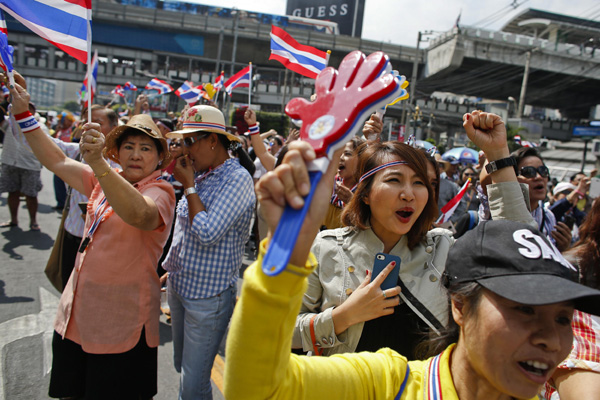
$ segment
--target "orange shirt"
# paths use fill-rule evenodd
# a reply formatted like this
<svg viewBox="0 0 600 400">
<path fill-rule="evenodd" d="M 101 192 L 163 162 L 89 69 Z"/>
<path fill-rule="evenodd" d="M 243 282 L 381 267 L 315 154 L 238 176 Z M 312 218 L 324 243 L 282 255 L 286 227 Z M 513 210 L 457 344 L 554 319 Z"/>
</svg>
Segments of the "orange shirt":
<svg viewBox="0 0 600 400">
<path fill-rule="evenodd" d="M 169 235 L 174 213 L 175 199 L 172 185 L 160 178 L 160 170 L 155 172 L 134 185 L 143 195 L 154 200 L 163 223 L 154 231 L 145 231 L 129 225 L 113 212 L 99 225 L 85 251 L 78 254 L 74 269 L 61 297 L 54 327 L 59 334 L 81 345 L 85 352 L 96 354 L 122 353 L 134 348 L 144 327 L 148 346 L 157 347 L 159 343 L 159 326 L 160 284 L 156 270 L 157 264 Z M 89 197 L 88 210 L 84 233 L 88 232 L 96 208 L 104 197 L 103 191 L 89 167 L 84 173 L 85 195 Z"/>
</svg>

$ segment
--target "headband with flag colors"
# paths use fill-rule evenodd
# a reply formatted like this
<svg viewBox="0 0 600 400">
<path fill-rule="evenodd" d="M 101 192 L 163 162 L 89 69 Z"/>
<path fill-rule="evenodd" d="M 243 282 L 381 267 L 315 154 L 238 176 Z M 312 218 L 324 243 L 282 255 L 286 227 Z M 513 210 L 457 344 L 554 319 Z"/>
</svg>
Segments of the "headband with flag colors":
<svg viewBox="0 0 600 400">
<path fill-rule="evenodd" d="M 156 78 L 153 78 L 145 87 L 145 89 L 152 90 L 157 90 L 160 94 L 164 94 L 168 93 L 173 92 L 173 88 L 168 84 L 164 81 L 160 80 Z"/>
<path fill-rule="evenodd" d="M 85 107 L 89 107 L 89 104 L 93 104 L 93 100 L 97 89 L 98 59 L 98 53 L 95 49 L 94 55 L 92 59 L 92 68 L 91 66 L 92 74 L 90 80 L 86 72 L 86 76 L 83 82 L 83 85 L 81 90 L 82 96 L 81 96 L 85 103 Z"/>
<path fill-rule="evenodd" d="M 91 0 L 0 0 L 0 8 L 9 13 L 16 19 L 35 33 L 83 63 L 87 63 L 88 47 L 88 23 L 91 19 Z"/>
<path fill-rule="evenodd" d="M 470 177 L 460 190 L 457 195 L 453 198 L 445 205 L 441 209 L 441 214 L 439 218 L 435 223 L 438 224 L 444 223 L 448 221 L 458 206 L 461 200 L 464 196 L 471 182 L 471 178 Z"/>
<path fill-rule="evenodd" d="M 0 32 L 7 34 L 7 27 L 6 22 L 3 14 L 1 10 L 0 13 Z"/>
<path fill-rule="evenodd" d="M 219 91 L 223 86 L 224 78 L 224 71 L 221 71 L 221 74 L 216 78 L 213 86 L 215 90 Z"/>
<path fill-rule="evenodd" d="M 252 68 L 251 64 L 250 64 L 228 79 L 224 84 L 225 90 L 230 96 L 234 88 L 239 87 L 249 87 L 251 83 Z"/>
<path fill-rule="evenodd" d="M 300 44 L 290 35 L 281 28 L 272 25 L 271 38 L 271 54 L 268 60 L 276 60 L 280 62 L 287 68 L 304 76 L 315 79 L 320 72 L 327 66 L 328 60 L 328 53 L 310 46 Z"/>
<path fill-rule="evenodd" d="M 138 89 L 134 84 L 128 81 L 128 82 L 125 83 L 123 87 L 125 91 L 126 90 L 137 91 Z"/>
</svg>

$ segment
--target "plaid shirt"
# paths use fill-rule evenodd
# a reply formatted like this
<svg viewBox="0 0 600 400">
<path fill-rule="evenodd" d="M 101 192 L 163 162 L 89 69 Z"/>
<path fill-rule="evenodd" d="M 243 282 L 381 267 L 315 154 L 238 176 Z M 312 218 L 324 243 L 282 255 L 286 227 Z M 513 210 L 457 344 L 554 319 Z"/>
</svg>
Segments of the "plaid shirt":
<svg viewBox="0 0 600 400">
<path fill-rule="evenodd" d="M 206 298 L 216 296 L 237 282 L 245 244 L 248 240 L 251 220 L 255 205 L 255 196 L 252 178 L 236 159 L 233 158 L 197 179 L 195 187 L 206 210 L 196 214 L 192 224 L 189 219 L 187 198 L 183 197 L 178 204 L 175 228 L 171 247 L 162 267 L 169 272 L 170 285 L 182 296 L 191 299 Z"/>
<path fill-rule="evenodd" d="M 569 369 L 580 369 L 589 371 L 600 372 L 600 323 L 590 315 L 579 311 L 575 310 L 572 321 L 573 339 L 573 345 L 572 350 L 568 357 L 560 364 L 558 368 Z M 551 385 L 549 380 L 545 385 L 545 389 L 542 393 L 545 399 L 554 400 L 559 398 L 555 388 Z"/>
</svg>

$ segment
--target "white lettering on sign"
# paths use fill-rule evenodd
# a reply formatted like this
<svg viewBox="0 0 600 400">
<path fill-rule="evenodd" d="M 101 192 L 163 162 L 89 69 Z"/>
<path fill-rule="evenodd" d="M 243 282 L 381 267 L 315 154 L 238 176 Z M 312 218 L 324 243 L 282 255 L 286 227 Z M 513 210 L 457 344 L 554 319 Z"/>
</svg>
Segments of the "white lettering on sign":
<svg viewBox="0 0 600 400">
<path fill-rule="evenodd" d="M 346 3 L 339 5 L 339 11 L 338 9 L 338 5 L 334 4 L 329 6 L 329 8 L 327 11 L 327 6 L 297 8 L 292 11 L 292 16 L 311 18 L 322 18 L 328 16 L 333 17 L 339 14 L 341 16 L 347 15 L 349 11 L 349 5 Z M 315 16 L 315 8 L 317 9 Z"/>
<path fill-rule="evenodd" d="M 518 250 L 521 255 L 530 259 L 535 259 L 542 258 L 547 260 L 552 259 L 557 262 L 570 269 L 576 270 L 560 253 L 557 248 L 550 243 L 550 245 L 541 237 L 526 229 L 521 229 L 513 232 L 513 238 L 515 242 L 523 247 Z M 533 239 L 533 243 L 530 239 Z"/>
</svg>

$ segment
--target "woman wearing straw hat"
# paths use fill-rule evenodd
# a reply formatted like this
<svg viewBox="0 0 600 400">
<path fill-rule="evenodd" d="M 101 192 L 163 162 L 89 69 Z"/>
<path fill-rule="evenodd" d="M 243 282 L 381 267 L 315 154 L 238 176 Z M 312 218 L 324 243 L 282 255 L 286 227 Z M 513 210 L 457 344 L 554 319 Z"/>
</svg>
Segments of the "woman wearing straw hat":
<svg viewBox="0 0 600 400">
<path fill-rule="evenodd" d="M 156 266 L 171 226 L 175 199 L 172 185 L 160 179 L 160 165 L 167 164 L 171 158 L 166 141 L 149 116 L 139 115 L 132 118 L 127 125 L 116 127 L 105 138 L 97 123 L 84 124 L 80 145 L 82 155 L 88 165 L 69 159 L 43 132 L 27 110 L 28 93 L 18 85 L 10 90 L 15 116 L 34 153 L 43 165 L 63 179 L 75 189 L 89 197 L 84 239 L 81 244 L 74 269 L 61 298 L 54 327 L 53 361 L 49 393 L 51 397 L 83 397 L 87 399 L 150 399 L 157 393 L 157 347 L 159 343 L 159 321 L 160 289 Z M 106 156 L 123 167 L 121 172 L 112 169 L 103 157 L 103 149 Z"/>
<path fill-rule="evenodd" d="M 181 373 L 180 399 L 212 399 L 210 375 L 214 360 L 232 314 L 236 295 L 236 284 L 245 244 L 249 238 L 250 224 L 255 204 L 254 186 L 251 176 L 229 152 L 230 148 L 240 141 L 237 137 L 226 132 L 223 114 L 216 108 L 209 106 L 194 106 L 186 112 L 181 130 L 169 133 L 168 138 L 181 138 L 184 146 L 184 156 L 178 159 L 173 175 L 184 187 L 184 196 L 178 204 L 175 229 L 172 244 L 162 268 L 169 271 L 168 286 L 168 297 L 172 320 L 175 369 Z"/>
</svg>

